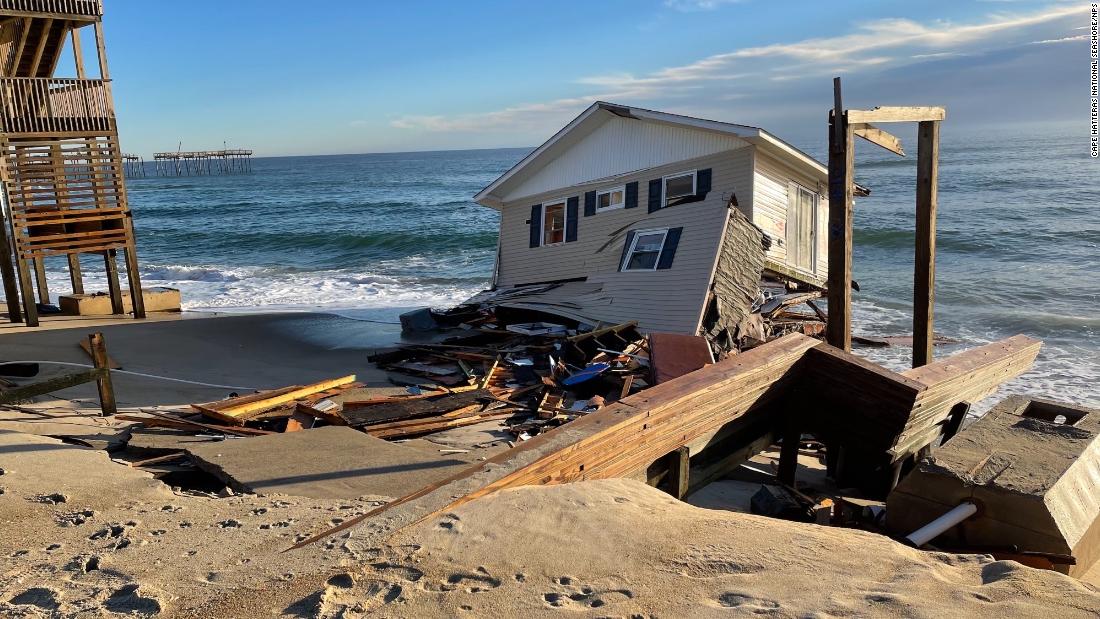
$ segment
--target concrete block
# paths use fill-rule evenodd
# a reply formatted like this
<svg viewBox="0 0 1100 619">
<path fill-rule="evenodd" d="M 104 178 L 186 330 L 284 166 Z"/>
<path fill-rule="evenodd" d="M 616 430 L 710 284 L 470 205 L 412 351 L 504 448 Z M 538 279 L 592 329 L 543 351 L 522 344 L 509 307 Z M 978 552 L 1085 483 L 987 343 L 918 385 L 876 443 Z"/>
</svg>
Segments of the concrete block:
<svg viewBox="0 0 1100 619">
<path fill-rule="evenodd" d="M 103 291 L 89 294 L 81 294 L 63 295 L 59 297 L 59 306 L 63 314 L 68 315 L 90 316 L 111 315 L 112 311 L 110 296 Z M 178 289 L 163 287 L 154 287 L 142 289 L 146 312 L 181 312 L 181 295 Z M 133 309 L 129 291 L 123 291 L 123 303 L 125 312 L 132 313 Z"/>
<path fill-rule="evenodd" d="M 1003 548 L 1014 546 L 1020 550 L 1074 556 L 1077 565 L 1056 565 L 1056 569 L 1074 576 L 1085 574 L 1100 556 L 1100 411 L 1039 399 L 1012 395 L 922 461 L 888 496 L 886 526 L 899 535 L 910 533 L 966 500 L 978 504 L 979 512 L 934 540 L 933 545 L 949 548 Z"/>
</svg>

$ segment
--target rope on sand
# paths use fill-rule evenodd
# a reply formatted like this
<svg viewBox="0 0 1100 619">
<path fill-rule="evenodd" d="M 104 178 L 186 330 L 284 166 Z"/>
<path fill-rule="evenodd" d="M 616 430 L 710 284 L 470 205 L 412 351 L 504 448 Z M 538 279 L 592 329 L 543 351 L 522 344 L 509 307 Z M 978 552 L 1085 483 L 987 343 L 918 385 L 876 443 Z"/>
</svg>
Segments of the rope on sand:
<svg viewBox="0 0 1100 619">
<path fill-rule="evenodd" d="M 244 391 L 256 391 L 259 389 L 252 387 L 247 387 L 223 385 L 156 375 L 124 370 L 114 369 L 110 372 L 115 373 L 162 380 L 208 387 Z M 90 364 L 55 361 L 11 361 L 7 362 L 0 362 L 0 366 L 31 363 L 42 364 L 48 364 L 86 368 L 95 368 Z"/>
</svg>

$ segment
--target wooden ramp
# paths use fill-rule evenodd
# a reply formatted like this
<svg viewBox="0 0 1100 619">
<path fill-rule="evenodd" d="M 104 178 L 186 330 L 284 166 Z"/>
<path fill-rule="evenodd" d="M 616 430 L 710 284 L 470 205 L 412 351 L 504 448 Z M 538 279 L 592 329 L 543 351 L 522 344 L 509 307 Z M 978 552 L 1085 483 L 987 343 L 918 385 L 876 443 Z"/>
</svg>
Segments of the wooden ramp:
<svg viewBox="0 0 1100 619">
<path fill-rule="evenodd" d="M 386 512 L 389 527 L 401 528 L 495 491 L 515 487 L 627 476 L 643 471 L 653 462 L 734 422 L 761 421 L 769 428 L 801 428 L 813 420 L 821 427 L 832 426 L 834 436 L 850 430 L 849 444 L 871 443 L 883 452 L 903 448 L 936 427 L 956 403 L 980 397 L 1028 368 L 1037 354 L 1040 342 L 1021 336 L 969 351 L 902 376 L 801 334 L 792 334 L 686 375 L 655 386 L 517 446 L 484 462 L 296 545 L 301 546 Z M 807 396 L 818 404 L 807 407 Z"/>
</svg>

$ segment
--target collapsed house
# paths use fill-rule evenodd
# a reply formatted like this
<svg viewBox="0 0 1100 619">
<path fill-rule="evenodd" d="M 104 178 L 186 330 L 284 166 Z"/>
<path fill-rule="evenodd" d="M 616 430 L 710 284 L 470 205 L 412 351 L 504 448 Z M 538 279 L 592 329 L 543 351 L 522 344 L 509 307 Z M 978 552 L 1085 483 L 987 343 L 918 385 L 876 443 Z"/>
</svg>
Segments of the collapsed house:
<svg viewBox="0 0 1100 619">
<path fill-rule="evenodd" d="M 763 327 L 751 318 L 753 306 L 761 303 L 761 277 L 771 279 L 777 297 L 792 291 L 821 291 L 827 276 L 825 223 L 827 219 L 826 167 L 763 129 L 600 102 L 596 102 L 560 131 L 475 196 L 478 203 L 501 212 L 500 237 L 492 288 L 462 304 L 492 308 L 501 316 L 519 310 L 547 314 L 590 326 L 636 321 L 642 331 L 708 336 L 718 349 L 730 350 L 745 336 L 764 341 Z"/>
</svg>

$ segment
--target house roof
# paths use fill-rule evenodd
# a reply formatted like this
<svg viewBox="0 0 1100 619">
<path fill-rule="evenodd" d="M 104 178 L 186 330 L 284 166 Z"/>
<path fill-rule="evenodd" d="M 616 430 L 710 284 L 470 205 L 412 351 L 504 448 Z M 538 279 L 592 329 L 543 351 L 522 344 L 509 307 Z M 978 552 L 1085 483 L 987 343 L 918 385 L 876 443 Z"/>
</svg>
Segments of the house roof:
<svg viewBox="0 0 1100 619">
<path fill-rule="evenodd" d="M 827 181 L 827 167 L 802 151 L 761 128 L 692 117 L 606 102 L 597 101 L 492 183 L 475 195 L 474 200 L 485 206 L 500 209 L 508 192 L 541 169 L 547 164 L 608 121 L 616 117 L 643 121 L 668 126 L 687 128 L 737 138 L 763 149 L 794 167 Z"/>
</svg>

